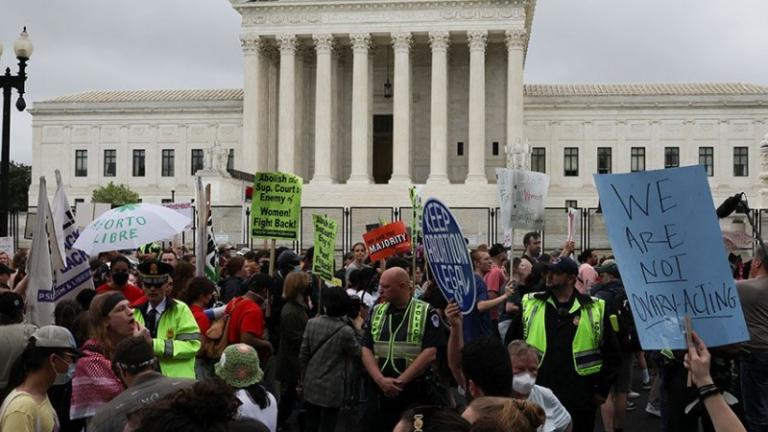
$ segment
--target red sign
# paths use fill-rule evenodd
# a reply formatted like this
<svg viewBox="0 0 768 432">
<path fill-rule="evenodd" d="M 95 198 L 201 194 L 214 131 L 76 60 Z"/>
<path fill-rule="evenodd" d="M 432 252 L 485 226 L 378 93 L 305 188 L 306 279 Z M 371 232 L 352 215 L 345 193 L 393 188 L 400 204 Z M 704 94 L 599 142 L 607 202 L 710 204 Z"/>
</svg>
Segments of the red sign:
<svg viewBox="0 0 768 432">
<path fill-rule="evenodd" d="M 371 260 L 374 261 L 385 259 L 397 253 L 405 253 L 409 252 L 411 247 L 405 224 L 401 220 L 372 230 L 363 234 L 363 238 L 368 250 Z"/>
</svg>

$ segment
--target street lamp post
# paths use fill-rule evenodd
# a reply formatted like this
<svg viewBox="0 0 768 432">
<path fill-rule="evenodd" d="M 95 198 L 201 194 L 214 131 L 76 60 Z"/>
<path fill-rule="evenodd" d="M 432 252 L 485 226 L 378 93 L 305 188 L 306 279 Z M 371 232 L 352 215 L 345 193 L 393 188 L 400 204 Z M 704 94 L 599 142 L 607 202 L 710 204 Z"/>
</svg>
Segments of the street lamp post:
<svg viewBox="0 0 768 432">
<path fill-rule="evenodd" d="M 12 89 L 16 89 L 20 93 L 15 107 L 21 112 L 27 107 L 24 99 L 26 75 L 26 65 L 33 51 L 33 47 L 25 28 L 13 46 L 16 57 L 19 61 L 18 65 L 19 69 L 17 75 L 11 75 L 11 68 L 6 68 L 5 73 L 0 76 L 0 84 L 3 94 L 2 129 L 2 146 L 0 158 L 0 237 L 8 237 L 9 205 L 10 198 L 9 183 L 10 157 L 10 121 L 11 109 L 10 105 Z M 0 55 L 2 55 L 2 44 L 0 44 Z"/>
<path fill-rule="evenodd" d="M 175 189 L 172 189 L 171 192 L 171 202 L 174 203 L 175 203 Z"/>
</svg>

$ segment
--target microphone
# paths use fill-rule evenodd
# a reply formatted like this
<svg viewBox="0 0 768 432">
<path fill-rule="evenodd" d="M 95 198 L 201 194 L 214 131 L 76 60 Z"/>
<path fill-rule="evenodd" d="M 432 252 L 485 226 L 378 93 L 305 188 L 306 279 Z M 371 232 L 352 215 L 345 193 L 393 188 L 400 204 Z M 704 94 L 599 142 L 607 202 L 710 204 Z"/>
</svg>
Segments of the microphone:
<svg viewBox="0 0 768 432">
<path fill-rule="evenodd" d="M 738 207 L 741 202 L 742 198 L 743 192 L 735 195 L 726 199 L 716 210 L 717 217 L 721 219 L 726 217 L 732 214 Z"/>
</svg>

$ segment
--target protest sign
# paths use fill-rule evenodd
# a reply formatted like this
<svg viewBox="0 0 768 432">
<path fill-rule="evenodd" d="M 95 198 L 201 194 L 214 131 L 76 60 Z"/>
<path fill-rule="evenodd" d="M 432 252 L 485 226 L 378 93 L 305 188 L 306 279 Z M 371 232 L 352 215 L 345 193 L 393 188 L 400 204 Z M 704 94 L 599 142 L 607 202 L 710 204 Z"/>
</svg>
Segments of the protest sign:
<svg viewBox="0 0 768 432">
<path fill-rule="evenodd" d="M 177 203 L 164 203 L 163 206 L 167 208 L 171 209 L 187 217 L 192 221 L 194 218 L 194 210 L 191 202 L 181 202 Z M 184 230 L 189 230 L 192 226 L 191 222 Z"/>
<path fill-rule="evenodd" d="M 573 241 L 573 239 L 575 228 L 575 219 L 578 212 L 577 210 L 572 208 L 568 208 L 566 218 L 567 216 L 567 241 Z"/>
<path fill-rule="evenodd" d="M 35 222 L 34 235 L 30 249 L 26 268 L 28 284 L 28 297 L 27 313 L 30 323 L 41 326 L 54 324 L 55 297 L 53 287 L 53 269 L 51 261 L 52 250 L 49 241 L 49 220 L 51 216 L 45 177 L 40 177 L 37 211 L 38 216 Z"/>
<path fill-rule="evenodd" d="M 15 255 L 14 240 L 15 239 L 11 236 L 7 237 L 0 237 L 0 251 L 5 252 L 11 259 Z"/>
<path fill-rule="evenodd" d="M 312 214 L 314 230 L 314 254 L 312 272 L 328 282 L 332 282 L 334 275 L 334 259 L 335 245 L 337 230 L 337 224 L 335 220 L 322 215 Z"/>
<path fill-rule="evenodd" d="M 542 173 L 502 168 L 497 168 L 496 173 L 500 205 L 502 228 L 504 232 L 510 231 L 515 228 L 523 228 L 535 230 L 543 230 L 545 220 L 545 201 L 549 185 L 549 176 Z"/>
<path fill-rule="evenodd" d="M 104 213 L 111 209 L 111 204 L 107 203 L 76 202 L 75 205 L 76 225 L 81 229 L 89 225 L 94 220 L 101 216 Z"/>
<path fill-rule="evenodd" d="M 437 199 L 431 198 L 425 202 L 423 214 L 423 231 L 424 245 L 430 268 L 439 288 L 447 300 L 455 300 L 463 314 L 469 314 L 474 308 L 476 297 L 476 288 L 473 267 L 461 229 L 449 208 Z"/>
<path fill-rule="evenodd" d="M 402 221 L 398 221 L 389 224 L 383 225 L 362 235 L 372 261 L 376 261 L 385 259 L 397 253 L 406 253 L 410 251 L 411 245 L 411 240 L 407 233 L 406 225 Z"/>
<path fill-rule="evenodd" d="M 702 166 L 689 167 L 616 175 L 594 175 L 609 237 L 626 290 L 642 347 L 647 350 L 687 348 L 683 333 L 685 317 L 689 315 L 695 330 L 709 347 L 740 342 L 749 338 L 738 295 L 730 269 L 705 172 Z"/>
<path fill-rule="evenodd" d="M 255 174 L 253 191 L 251 217 L 252 218 L 251 231 L 252 237 L 256 238 L 298 240 L 298 238 L 303 178 L 290 174 L 278 172 L 260 172 Z"/>
</svg>

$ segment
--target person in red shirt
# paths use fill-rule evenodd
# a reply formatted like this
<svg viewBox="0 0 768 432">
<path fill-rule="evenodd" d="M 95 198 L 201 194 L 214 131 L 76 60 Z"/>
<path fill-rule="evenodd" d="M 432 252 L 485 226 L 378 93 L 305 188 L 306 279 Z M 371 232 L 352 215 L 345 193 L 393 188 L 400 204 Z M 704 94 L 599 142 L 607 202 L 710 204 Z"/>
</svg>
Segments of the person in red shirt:
<svg viewBox="0 0 768 432">
<path fill-rule="evenodd" d="M 257 351 L 262 362 L 266 361 L 272 353 L 273 349 L 265 330 L 265 317 L 260 304 L 268 308 L 268 301 L 269 291 L 274 281 L 270 276 L 262 274 L 255 274 L 245 282 L 243 295 L 234 299 L 227 304 L 227 312 L 231 314 L 227 336 L 228 344 L 243 343 L 250 345 Z"/>
<path fill-rule="evenodd" d="M 483 278 L 488 290 L 488 299 L 494 299 L 504 292 L 504 287 L 506 282 L 506 278 L 504 272 L 503 263 L 508 259 L 506 248 L 501 244 L 494 244 L 490 249 L 489 254 L 493 263 L 489 272 L 485 274 Z M 499 311 L 497 307 L 490 310 L 491 315 L 492 327 L 496 334 L 498 326 Z"/>
<path fill-rule="evenodd" d="M 194 277 L 189 283 L 187 288 L 182 294 L 181 300 L 188 305 L 200 329 L 200 334 L 205 335 L 214 319 L 213 314 L 213 310 L 208 310 L 212 313 L 207 315 L 206 310 L 211 303 L 214 296 L 215 286 L 210 280 L 205 277 Z"/>
<path fill-rule="evenodd" d="M 99 294 L 111 291 L 118 291 L 122 293 L 132 306 L 146 302 L 143 290 L 128 282 L 129 275 L 129 271 L 132 267 L 130 262 L 124 255 L 119 255 L 110 260 L 110 270 L 108 282 L 96 288 L 96 293 Z"/>
</svg>

